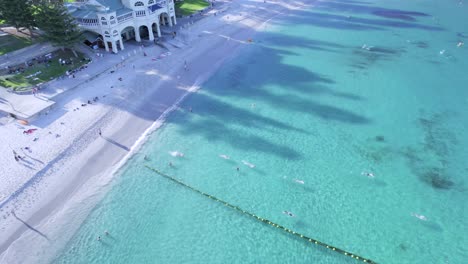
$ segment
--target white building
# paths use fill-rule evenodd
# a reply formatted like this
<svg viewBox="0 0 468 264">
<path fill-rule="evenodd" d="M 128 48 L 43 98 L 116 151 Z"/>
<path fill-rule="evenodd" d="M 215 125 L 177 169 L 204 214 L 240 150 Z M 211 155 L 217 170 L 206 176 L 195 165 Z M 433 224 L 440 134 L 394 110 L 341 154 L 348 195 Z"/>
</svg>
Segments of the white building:
<svg viewBox="0 0 468 264">
<path fill-rule="evenodd" d="M 171 26 L 176 24 L 174 4 L 174 0 L 78 0 L 75 2 L 66 5 L 72 16 L 75 17 L 81 29 L 86 33 L 92 32 L 97 35 L 95 37 L 103 41 L 106 51 L 112 50 L 115 53 L 124 49 L 124 41 L 134 38 L 138 43 L 144 38 L 152 41 L 155 37 L 155 33 L 160 38 L 161 32 L 160 26 L 170 25 Z"/>
</svg>

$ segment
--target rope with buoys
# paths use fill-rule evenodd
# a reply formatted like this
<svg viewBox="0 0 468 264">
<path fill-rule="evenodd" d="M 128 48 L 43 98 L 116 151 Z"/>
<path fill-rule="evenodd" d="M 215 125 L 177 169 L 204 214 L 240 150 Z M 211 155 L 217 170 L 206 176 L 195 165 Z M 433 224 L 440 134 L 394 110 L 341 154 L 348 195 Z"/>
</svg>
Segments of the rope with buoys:
<svg viewBox="0 0 468 264">
<path fill-rule="evenodd" d="M 147 165 L 144 166 L 153 171 L 159 175 L 200 194 L 224 205 L 242 213 L 262 222 L 285 231 L 310 243 L 316 244 L 331 250 L 360 261 L 367 263 L 377 263 L 371 260 L 330 245 L 308 237 L 285 227 L 270 221 L 270 220 L 260 217 L 254 214 L 244 210 L 237 206 L 232 205 L 216 197 L 209 194 L 203 192 L 188 185 L 183 182 L 178 180 L 151 167 Z"/>
</svg>

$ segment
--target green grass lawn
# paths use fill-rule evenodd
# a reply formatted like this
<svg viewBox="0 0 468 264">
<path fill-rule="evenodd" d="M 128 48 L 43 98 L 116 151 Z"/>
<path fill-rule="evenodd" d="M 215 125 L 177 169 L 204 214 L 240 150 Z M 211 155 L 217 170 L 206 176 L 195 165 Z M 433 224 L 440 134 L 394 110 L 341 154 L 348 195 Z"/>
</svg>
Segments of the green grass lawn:
<svg viewBox="0 0 468 264">
<path fill-rule="evenodd" d="M 185 1 L 175 3 L 176 11 L 179 14 L 184 15 L 188 15 L 192 14 L 209 6 L 208 2 L 204 0 L 183 0 Z"/>
<path fill-rule="evenodd" d="M 0 55 L 16 50 L 26 47 L 32 44 L 32 41 L 29 39 L 23 38 L 8 34 L 1 36 L 0 37 Z"/>
<path fill-rule="evenodd" d="M 57 77 L 64 75 L 67 70 L 72 70 L 78 68 L 86 63 L 83 54 L 78 53 L 79 57 L 75 57 L 72 52 L 68 50 L 63 51 L 59 50 L 55 52 L 54 51 L 52 60 L 48 67 L 45 63 L 37 64 L 27 68 L 24 73 L 15 74 L 9 75 L 0 75 L 0 86 L 11 88 L 17 91 L 27 90 L 31 89 L 31 86 L 49 81 Z M 60 65 L 58 61 L 59 58 L 67 60 L 72 59 L 74 63 L 73 65 Z M 27 78 L 26 77 L 37 72 L 40 71 L 41 73 L 33 77 Z"/>
</svg>

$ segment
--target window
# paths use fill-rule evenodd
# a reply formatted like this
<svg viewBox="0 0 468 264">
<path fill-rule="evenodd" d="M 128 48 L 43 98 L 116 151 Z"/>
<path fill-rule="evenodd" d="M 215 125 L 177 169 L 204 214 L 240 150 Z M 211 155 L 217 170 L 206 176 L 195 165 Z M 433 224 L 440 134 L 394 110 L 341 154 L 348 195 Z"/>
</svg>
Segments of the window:
<svg viewBox="0 0 468 264">
<path fill-rule="evenodd" d="M 113 16 L 110 17 L 111 20 L 116 18 Z"/>
<path fill-rule="evenodd" d="M 154 4 L 154 0 L 149 0 L 148 3 L 148 5 L 150 5 Z"/>
<path fill-rule="evenodd" d="M 105 21 L 107 19 L 105 17 L 101 17 L 101 20 Z"/>
<path fill-rule="evenodd" d="M 144 6 L 144 3 L 140 1 L 139 1 L 135 3 L 135 6 Z"/>
</svg>

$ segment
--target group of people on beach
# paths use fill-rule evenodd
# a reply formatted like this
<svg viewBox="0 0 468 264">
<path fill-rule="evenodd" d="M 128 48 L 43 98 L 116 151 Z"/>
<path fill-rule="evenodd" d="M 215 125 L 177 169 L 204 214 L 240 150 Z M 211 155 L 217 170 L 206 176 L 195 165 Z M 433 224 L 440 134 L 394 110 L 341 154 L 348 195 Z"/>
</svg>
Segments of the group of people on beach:
<svg viewBox="0 0 468 264">
<path fill-rule="evenodd" d="M 24 150 L 28 151 L 31 152 L 33 151 L 28 147 L 24 147 L 24 149 L 22 148 L 21 147 L 21 152 L 22 150 L 23 154 L 25 154 L 24 156 L 19 155 L 15 150 L 13 150 L 14 158 L 16 162 L 23 161 L 26 159 L 26 154 L 24 152 Z"/>
</svg>

